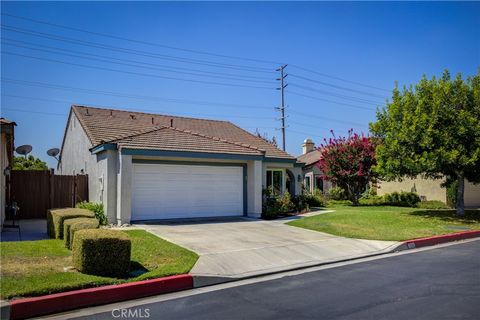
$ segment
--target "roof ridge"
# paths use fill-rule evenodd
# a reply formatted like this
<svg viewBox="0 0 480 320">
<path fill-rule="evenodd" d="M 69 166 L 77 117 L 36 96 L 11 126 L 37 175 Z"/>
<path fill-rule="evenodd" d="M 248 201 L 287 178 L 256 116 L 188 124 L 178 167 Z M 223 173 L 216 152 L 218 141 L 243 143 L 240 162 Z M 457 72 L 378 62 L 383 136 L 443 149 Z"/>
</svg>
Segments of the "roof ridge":
<svg viewBox="0 0 480 320">
<path fill-rule="evenodd" d="M 123 109 L 117 109 L 109 107 L 90 106 L 82 105 L 72 105 L 72 107 L 77 107 L 93 109 L 115 111 L 129 113 L 134 113 L 152 116 L 172 117 L 185 119 L 198 120 L 217 122 L 224 122 L 231 123 L 230 121 L 213 119 L 210 119 L 194 117 L 181 116 L 173 115 L 166 114 L 136 111 L 129 110 Z"/>
<path fill-rule="evenodd" d="M 166 128 L 181 132 L 206 138 L 216 141 L 219 141 L 250 149 L 252 149 L 264 153 L 267 151 L 263 149 L 262 149 L 246 144 L 231 141 L 217 137 L 215 137 L 196 132 L 189 130 L 185 130 L 173 127 L 166 127 Z"/>
</svg>

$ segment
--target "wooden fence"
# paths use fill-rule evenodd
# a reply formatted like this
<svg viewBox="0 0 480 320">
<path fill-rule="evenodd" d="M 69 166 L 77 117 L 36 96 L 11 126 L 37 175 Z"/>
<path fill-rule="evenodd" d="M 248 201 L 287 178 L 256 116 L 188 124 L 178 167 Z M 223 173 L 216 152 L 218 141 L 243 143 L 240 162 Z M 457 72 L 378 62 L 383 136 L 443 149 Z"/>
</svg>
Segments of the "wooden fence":
<svg viewBox="0 0 480 320">
<path fill-rule="evenodd" d="M 11 175 L 11 201 L 15 201 L 20 209 L 18 215 L 18 219 L 45 219 L 47 210 L 51 208 L 73 207 L 79 202 L 84 201 L 88 201 L 88 175 L 56 175 L 49 171 L 14 170 Z"/>
</svg>

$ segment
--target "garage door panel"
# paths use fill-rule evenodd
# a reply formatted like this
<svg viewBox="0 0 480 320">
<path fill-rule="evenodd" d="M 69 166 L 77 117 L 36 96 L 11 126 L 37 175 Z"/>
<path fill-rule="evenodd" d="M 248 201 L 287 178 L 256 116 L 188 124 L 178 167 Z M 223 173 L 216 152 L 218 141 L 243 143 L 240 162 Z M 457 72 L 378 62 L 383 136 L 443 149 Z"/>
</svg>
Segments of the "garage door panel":
<svg viewBox="0 0 480 320">
<path fill-rule="evenodd" d="M 212 217 L 216 216 L 238 216 L 243 215 L 243 168 L 239 166 L 174 165 L 170 164 L 134 164 L 134 170 L 132 190 L 132 220 Z"/>
</svg>

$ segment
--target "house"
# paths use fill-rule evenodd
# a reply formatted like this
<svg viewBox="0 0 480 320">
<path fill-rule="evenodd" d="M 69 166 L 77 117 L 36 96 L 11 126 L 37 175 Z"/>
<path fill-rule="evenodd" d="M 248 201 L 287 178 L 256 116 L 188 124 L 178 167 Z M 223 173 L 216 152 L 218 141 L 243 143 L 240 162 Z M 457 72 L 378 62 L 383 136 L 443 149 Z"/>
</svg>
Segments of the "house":
<svg viewBox="0 0 480 320">
<path fill-rule="evenodd" d="M 275 146 L 227 121 L 210 120 L 79 106 L 72 106 L 66 127 L 60 155 L 59 168 L 61 174 L 88 174 L 90 200 L 103 203 L 109 222 L 121 224 L 146 220 L 232 216 L 260 217 L 262 210 L 262 190 L 270 186 L 278 194 L 287 190 L 294 194 L 301 191 L 301 164 L 293 157 Z"/>
<path fill-rule="evenodd" d="M 8 198 L 9 200 L 10 188 L 10 176 L 11 168 L 13 163 L 14 145 L 14 128 L 16 125 L 16 123 L 4 118 L 0 118 L 0 132 L 1 136 L 0 143 L 0 164 L 1 168 L 0 189 L 1 194 L 0 197 L 0 227 L 2 226 L 5 218 L 5 211 Z"/>
<path fill-rule="evenodd" d="M 313 193 L 317 189 L 323 192 L 326 191 L 332 187 L 331 183 L 322 179 L 322 173 L 318 166 L 318 162 L 320 161 L 321 157 L 321 151 L 314 147 L 316 146 L 311 139 L 305 139 L 302 145 L 302 155 L 297 157 L 298 162 L 304 163 L 303 172 L 304 179 L 303 184 L 306 191 Z"/>
</svg>

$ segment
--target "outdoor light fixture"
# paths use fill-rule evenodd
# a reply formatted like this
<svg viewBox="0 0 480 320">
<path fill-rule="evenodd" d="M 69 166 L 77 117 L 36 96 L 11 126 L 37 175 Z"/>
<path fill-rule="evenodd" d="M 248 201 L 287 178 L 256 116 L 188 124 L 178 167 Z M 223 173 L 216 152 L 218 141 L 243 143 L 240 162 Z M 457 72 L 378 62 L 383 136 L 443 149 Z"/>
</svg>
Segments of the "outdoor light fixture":
<svg viewBox="0 0 480 320">
<path fill-rule="evenodd" d="M 11 168 L 12 167 L 8 166 L 4 169 L 4 172 L 3 172 L 5 176 L 10 176 L 11 172 Z"/>
<path fill-rule="evenodd" d="M 300 182 L 302 181 L 302 175 L 300 174 L 298 174 L 297 181 Z"/>
</svg>

